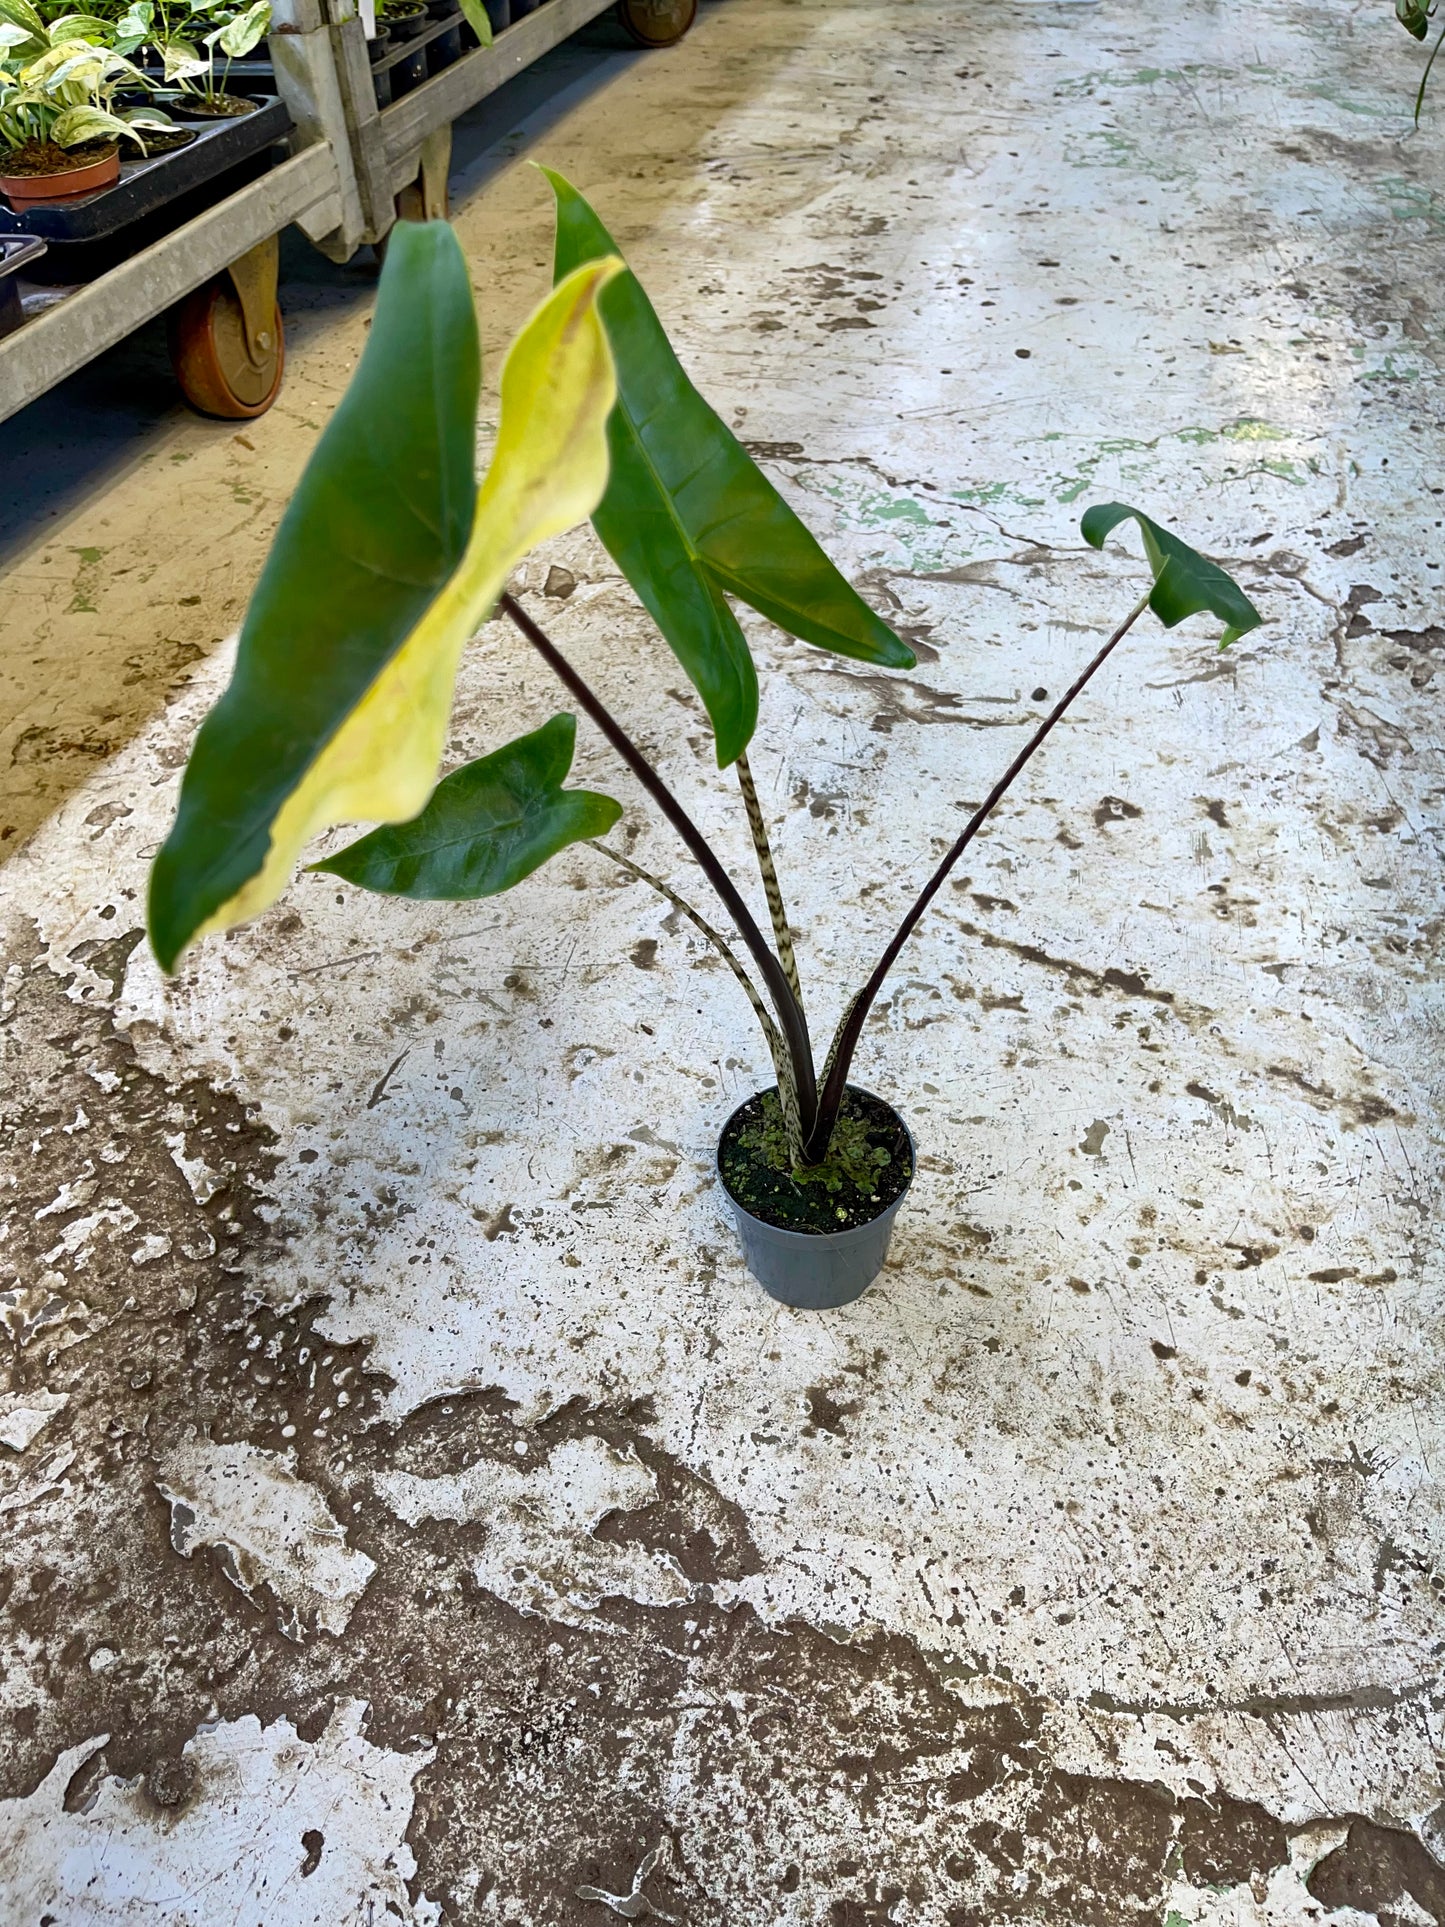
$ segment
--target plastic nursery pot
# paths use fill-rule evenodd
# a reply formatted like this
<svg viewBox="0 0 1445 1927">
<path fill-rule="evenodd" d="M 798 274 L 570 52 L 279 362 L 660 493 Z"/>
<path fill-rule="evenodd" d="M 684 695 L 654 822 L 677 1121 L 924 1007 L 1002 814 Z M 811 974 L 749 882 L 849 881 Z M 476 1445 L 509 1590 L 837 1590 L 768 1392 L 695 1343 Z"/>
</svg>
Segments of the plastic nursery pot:
<svg viewBox="0 0 1445 1927">
<path fill-rule="evenodd" d="M 722 1173 L 721 1152 L 731 1127 L 754 1100 L 750 1098 L 731 1115 L 720 1136 L 714 1169 L 730 1208 L 748 1269 L 767 1293 L 777 1301 L 797 1309 L 818 1310 L 839 1308 L 857 1300 L 881 1271 L 889 1249 L 894 1221 L 908 1194 L 916 1168 L 916 1146 L 904 1118 L 883 1101 L 850 1085 L 849 1092 L 869 1098 L 889 1113 L 908 1143 L 910 1174 L 902 1190 L 874 1219 L 837 1232 L 823 1233 L 787 1230 L 755 1215 L 733 1196 Z"/>
<path fill-rule="evenodd" d="M 390 34 L 384 26 L 378 25 L 377 33 L 366 43 L 369 63 L 373 66 L 386 57 L 390 50 L 391 44 Z"/>
<path fill-rule="evenodd" d="M 412 0 L 411 4 L 390 8 L 385 15 L 385 24 L 394 46 L 409 40 L 426 31 L 430 23 L 426 9 L 420 0 Z"/>
<path fill-rule="evenodd" d="M 18 208 L 53 203 L 112 186 L 119 178 L 120 164 L 118 147 L 111 147 L 106 153 L 51 172 L 16 174 L 0 171 L 0 188 L 13 207 Z M 4 170 L 5 162 L 0 159 L 0 170 Z"/>
<path fill-rule="evenodd" d="M 0 239 L 0 339 L 24 325 L 25 313 L 16 277 L 46 252 L 46 241 L 37 237 L 24 236 Z"/>
<path fill-rule="evenodd" d="M 210 96 L 180 93 L 159 96 L 163 111 L 175 120 L 212 122 L 243 117 L 256 111 L 258 102 L 248 97 L 221 92 Z"/>
<path fill-rule="evenodd" d="M 445 30 L 435 35 L 428 44 L 426 50 L 428 76 L 434 75 L 452 64 L 462 56 L 462 21 L 458 15 L 454 23 L 447 26 Z"/>
</svg>

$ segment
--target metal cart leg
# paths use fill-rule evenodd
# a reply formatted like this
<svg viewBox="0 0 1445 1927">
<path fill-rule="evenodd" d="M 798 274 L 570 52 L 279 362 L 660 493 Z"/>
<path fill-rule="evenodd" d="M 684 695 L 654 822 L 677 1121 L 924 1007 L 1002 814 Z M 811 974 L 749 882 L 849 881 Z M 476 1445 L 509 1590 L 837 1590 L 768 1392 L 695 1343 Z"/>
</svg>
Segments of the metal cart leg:
<svg viewBox="0 0 1445 1927">
<path fill-rule="evenodd" d="M 267 411 L 279 393 L 284 367 L 284 333 L 277 295 L 280 238 L 273 236 L 245 253 L 224 272 L 191 293 L 170 314 L 168 330 L 173 371 L 188 402 L 201 413 L 227 420 L 251 419 Z"/>
<path fill-rule="evenodd" d="M 691 27 L 696 17 L 698 0 L 618 0 L 617 16 L 623 28 L 632 39 L 644 47 L 657 48 L 671 45 L 680 40 Z"/>
<path fill-rule="evenodd" d="M 452 142 L 452 124 L 446 123 L 432 131 L 421 144 L 418 177 L 397 194 L 395 202 L 398 219 L 421 221 L 449 218 L 448 182 Z"/>
</svg>

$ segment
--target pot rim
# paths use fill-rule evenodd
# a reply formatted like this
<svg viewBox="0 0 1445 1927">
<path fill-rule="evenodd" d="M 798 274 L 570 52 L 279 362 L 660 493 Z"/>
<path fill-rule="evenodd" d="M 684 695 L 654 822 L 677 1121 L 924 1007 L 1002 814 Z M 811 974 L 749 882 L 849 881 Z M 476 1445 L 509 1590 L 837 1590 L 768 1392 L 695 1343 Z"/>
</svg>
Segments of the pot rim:
<svg viewBox="0 0 1445 1927">
<path fill-rule="evenodd" d="M 3 170 L 3 161 L 0 161 L 0 192 L 13 202 L 71 198 L 75 195 L 111 184 L 119 175 L 119 148 L 117 144 L 108 155 L 43 174 L 8 175 Z M 57 183 L 70 183 L 58 188 Z"/>
<path fill-rule="evenodd" d="M 896 1212 L 906 1200 L 917 1173 L 917 1146 L 907 1120 L 892 1102 L 860 1085 L 849 1082 L 844 1088 L 885 1105 L 899 1121 L 908 1142 L 912 1163 L 908 1180 L 895 1198 L 870 1219 L 838 1231 L 822 1232 L 798 1231 L 776 1225 L 754 1213 L 731 1193 L 721 1168 L 720 1155 L 722 1140 L 734 1118 L 756 1098 L 777 1085 L 767 1086 L 745 1099 L 732 1110 L 719 1132 L 713 1155 L 713 1170 L 719 1184 L 732 1208 L 751 1223 L 758 1226 L 772 1239 L 784 1240 L 815 1250 L 849 1242 L 870 1231 L 883 1219 Z"/>
</svg>

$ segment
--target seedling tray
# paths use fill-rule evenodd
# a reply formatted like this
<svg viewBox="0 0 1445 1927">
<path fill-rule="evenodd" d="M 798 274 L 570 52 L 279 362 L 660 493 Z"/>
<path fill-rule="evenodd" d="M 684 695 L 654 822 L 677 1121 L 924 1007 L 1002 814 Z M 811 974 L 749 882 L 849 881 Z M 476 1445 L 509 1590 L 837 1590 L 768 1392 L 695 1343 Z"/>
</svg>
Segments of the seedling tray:
<svg viewBox="0 0 1445 1927">
<path fill-rule="evenodd" d="M 0 338 L 13 333 L 23 324 L 25 317 L 17 277 L 21 271 L 35 263 L 46 251 L 46 243 L 37 237 L 0 238 Z"/>
<path fill-rule="evenodd" d="M 104 242 L 182 199 L 190 201 L 195 191 L 223 178 L 285 137 L 292 124 L 285 105 L 274 96 L 260 101 L 253 113 L 212 123 L 185 122 L 197 137 L 180 149 L 121 162 L 121 178 L 115 185 L 59 203 L 35 207 L 18 214 L 0 201 L 0 234 L 37 236 L 54 245 Z"/>
</svg>

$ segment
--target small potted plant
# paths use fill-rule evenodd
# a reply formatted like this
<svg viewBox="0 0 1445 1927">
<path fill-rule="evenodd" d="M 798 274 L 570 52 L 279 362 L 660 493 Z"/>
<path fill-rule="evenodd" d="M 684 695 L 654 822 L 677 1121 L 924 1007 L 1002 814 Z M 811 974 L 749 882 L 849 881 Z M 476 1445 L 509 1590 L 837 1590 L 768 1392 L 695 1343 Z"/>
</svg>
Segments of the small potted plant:
<svg viewBox="0 0 1445 1927">
<path fill-rule="evenodd" d="M 311 866 L 381 895 L 462 902 L 511 889 L 564 847 L 581 846 L 663 896 L 718 950 L 754 1008 L 776 1076 L 724 1126 L 717 1162 L 753 1274 L 783 1302 L 820 1308 L 856 1298 L 882 1265 L 892 1222 L 914 1172 L 914 1145 L 899 1113 L 848 1080 L 860 1033 L 886 976 L 943 882 L 1026 763 L 1135 622 L 1150 609 L 1168 626 L 1203 612 L 1223 623 L 1225 644 L 1259 623 L 1259 615 L 1228 575 L 1135 509 L 1106 503 L 1085 514 L 1082 533 L 1096 547 L 1126 518 L 1139 524 L 1151 581 L 1041 722 L 935 868 L 842 1017 L 822 1064 L 816 1058 L 783 894 L 746 752 L 758 717 L 757 672 L 729 599 L 736 597 L 806 644 L 888 670 L 913 667 L 912 651 L 859 597 L 683 373 L 647 297 L 586 200 L 554 174 L 558 213 L 555 287 L 516 339 L 501 373 L 501 417 L 491 464 L 479 489 L 473 474 L 480 359 L 469 271 L 449 227 L 400 223 L 393 234 L 366 350 L 285 514 L 245 619 L 233 680 L 199 731 L 183 780 L 176 821 L 152 868 L 149 905 L 151 947 L 167 971 L 192 941 L 260 914 L 283 893 L 307 843 L 331 826 L 368 821 L 377 827 Z M 504 585 L 525 553 L 587 516 L 703 699 L 721 767 L 734 769 L 769 912 L 771 942 L 684 805 L 594 688 Z M 467 640 L 498 605 L 561 684 L 574 707 L 437 781 L 457 665 Z M 603 839 L 623 812 L 612 798 L 567 786 L 578 711 L 600 732 L 681 840 L 732 926 L 735 943 L 676 888 Z"/>
<path fill-rule="evenodd" d="M 164 89 L 160 96 L 171 113 L 183 120 L 219 120 L 247 115 L 256 110 L 256 101 L 226 88 L 232 61 L 243 59 L 268 35 L 271 23 L 270 0 L 256 0 L 240 10 L 209 0 L 192 0 L 184 20 L 162 0 L 132 0 L 115 26 L 115 45 L 126 55 L 148 47 L 159 62 Z M 225 57 L 219 80 L 216 71 L 216 52 Z"/>
<path fill-rule="evenodd" d="M 162 132 L 172 126 L 167 117 L 148 105 L 122 109 L 115 97 L 123 86 L 144 85 L 139 71 L 109 42 L 109 24 L 93 16 L 71 14 L 48 26 L 27 0 L 0 0 L 0 190 L 15 208 L 62 201 L 109 186 L 119 178 L 121 141 L 131 142 L 143 155 L 146 130 Z"/>
<path fill-rule="evenodd" d="M 385 28 L 394 44 L 403 43 L 426 31 L 429 21 L 429 15 L 425 0 L 380 0 L 377 10 L 378 25 Z"/>
</svg>

